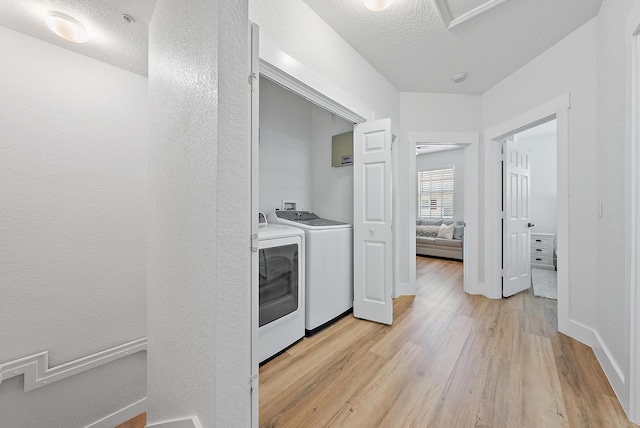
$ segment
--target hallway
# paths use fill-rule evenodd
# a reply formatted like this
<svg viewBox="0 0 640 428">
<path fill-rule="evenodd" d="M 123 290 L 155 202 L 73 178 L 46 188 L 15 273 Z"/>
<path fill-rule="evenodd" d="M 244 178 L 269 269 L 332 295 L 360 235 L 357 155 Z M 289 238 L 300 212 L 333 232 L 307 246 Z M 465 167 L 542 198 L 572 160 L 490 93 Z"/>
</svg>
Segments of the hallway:
<svg viewBox="0 0 640 428">
<path fill-rule="evenodd" d="M 394 300 L 394 326 L 386 326 L 346 317 L 313 337 L 305 339 L 260 368 L 260 427 L 322 427 L 326 426 L 381 427 L 575 427 L 635 427 L 626 418 L 591 349 L 556 331 L 556 301 L 537 297 L 529 290 L 507 299 L 495 300 L 465 294 L 462 290 L 462 262 L 417 256 L 418 291 L 416 297 L 404 296 Z"/>
</svg>

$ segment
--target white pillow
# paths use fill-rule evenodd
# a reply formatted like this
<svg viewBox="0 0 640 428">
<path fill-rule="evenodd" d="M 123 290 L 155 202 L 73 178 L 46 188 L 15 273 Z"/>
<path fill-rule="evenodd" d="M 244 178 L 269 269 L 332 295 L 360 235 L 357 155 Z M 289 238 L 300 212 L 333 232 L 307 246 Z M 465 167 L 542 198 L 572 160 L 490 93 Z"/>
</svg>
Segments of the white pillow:
<svg viewBox="0 0 640 428">
<path fill-rule="evenodd" d="M 440 227 L 437 238 L 438 237 L 439 238 L 449 239 L 449 240 L 453 239 L 453 235 L 455 230 L 455 222 L 450 225 L 442 224 L 440 225 Z"/>
</svg>

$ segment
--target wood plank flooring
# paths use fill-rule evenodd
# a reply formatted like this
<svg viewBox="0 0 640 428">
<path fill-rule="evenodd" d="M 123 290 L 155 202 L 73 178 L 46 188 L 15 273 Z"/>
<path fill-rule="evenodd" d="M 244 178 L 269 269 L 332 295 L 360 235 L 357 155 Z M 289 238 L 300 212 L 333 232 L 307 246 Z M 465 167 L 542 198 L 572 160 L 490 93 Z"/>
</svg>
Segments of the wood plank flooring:
<svg viewBox="0 0 640 428">
<path fill-rule="evenodd" d="M 146 424 L 146 412 L 145 412 L 141 414 L 140 414 L 133 418 L 121 424 L 116 426 L 115 428 L 144 428 Z"/>
<path fill-rule="evenodd" d="M 306 338 L 260 368 L 260 427 L 429 427 L 440 428 L 463 427 L 577 427 L 635 427 L 627 419 L 591 349 L 557 332 L 556 301 L 533 296 L 530 290 L 503 300 L 494 300 L 465 294 L 462 290 L 462 262 L 417 256 L 417 296 L 395 298 L 393 327 L 346 317 L 311 338 Z"/>
</svg>

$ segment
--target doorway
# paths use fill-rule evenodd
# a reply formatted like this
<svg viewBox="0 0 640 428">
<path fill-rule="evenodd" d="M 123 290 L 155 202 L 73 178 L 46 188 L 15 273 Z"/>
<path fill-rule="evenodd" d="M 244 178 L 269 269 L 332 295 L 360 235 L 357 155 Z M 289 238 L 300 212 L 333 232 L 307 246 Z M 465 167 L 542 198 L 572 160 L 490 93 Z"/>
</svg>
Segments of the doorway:
<svg viewBox="0 0 640 428">
<path fill-rule="evenodd" d="M 569 121 L 570 95 L 565 94 L 484 132 L 485 139 L 484 154 L 484 229 L 484 258 L 483 265 L 484 271 L 483 294 L 493 298 L 502 298 L 502 209 L 501 139 L 556 118 L 557 190 L 557 229 L 556 252 L 561 255 L 557 261 L 558 331 L 586 344 L 591 344 L 592 331 L 569 318 L 569 284 L 570 266 L 566 255 L 570 254 L 569 225 L 568 171 Z"/>
<path fill-rule="evenodd" d="M 443 258 L 464 264 L 463 249 L 465 225 L 464 218 L 464 204 L 465 188 L 464 184 L 465 168 L 464 146 L 455 144 L 448 145 L 423 143 L 416 145 L 416 154 L 417 192 L 413 196 L 416 200 L 416 250 L 417 260 L 416 281 L 420 279 L 421 273 L 429 264 L 429 258 Z"/>
<path fill-rule="evenodd" d="M 533 287 L 533 292 L 535 296 L 557 300 L 557 276 L 556 272 L 557 260 L 556 244 L 557 230 L 557 178 L 556 119 L 536 125 L 503 139 L 503 198 L 502 207 L 504 213 L 503 224 L 502 266 L 503 272 L 502 295 L 506 297 Z M 527 174 L 520 174 L 520 169 Z"/>
<path fill-rule="evenodd" d="M 410 195 L 409 201 L 410 209 L 409 221 L 411 226 L 408 231 L 410 248 L 409 257 L 413 264 L 411 271 L 413 276 L 411 280 L 411 292 L 405 294 L 416 294 L 416 222 L 418 218 L 418 201 L 417 177 L 418 172 L 416 150 L 417 146 L 428 146 L 453 147 L 462 151 L 464 175 L 462 185 L 464 189 L 462 198 L 463 208 L 459 216 L 465 224 L 464 231 L 464 241 L 462 251 L 464 292 L 471 294 L 482 294 L 478 278 L 479 255 L 478 248 L 478 235 L 479 231 L 478 214 L 478 156 L 479 134 L 473 133 L 438 132 L 408 132 L 408 139 L 415 147 L 406 155 L 410 157 L 406 161 L 409 166 L 407 171 Z"/>
</svg>

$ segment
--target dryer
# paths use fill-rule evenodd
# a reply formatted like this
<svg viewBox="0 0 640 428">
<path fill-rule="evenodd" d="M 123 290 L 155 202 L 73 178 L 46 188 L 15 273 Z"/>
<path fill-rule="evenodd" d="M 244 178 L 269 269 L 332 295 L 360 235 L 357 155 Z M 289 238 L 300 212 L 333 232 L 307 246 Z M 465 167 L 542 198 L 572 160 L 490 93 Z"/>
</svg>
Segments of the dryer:
<svg viewBox="0 0 640 428">
<path fill-rule="evenodd" d="M 277 224 L 273 225 L 263 223 L 259 229 L 258 235 L 259 241 L 259 317 L 258 344 L 259 362 L 263 362 L 282 351 L 305 336 L 305 234 L 300 229 Z"/>
<path fill-rule="evenodd" d="M 305 335 L 310 336 L 342 316 L 351 312 L 353 304 L 353 228 L 351 224 L 321 218 L 311 211 L 275 210 L 269 217 L 269 222 L 296 227 L 304 231 L 306 248 L 305 263 Z"/>
</svg>

